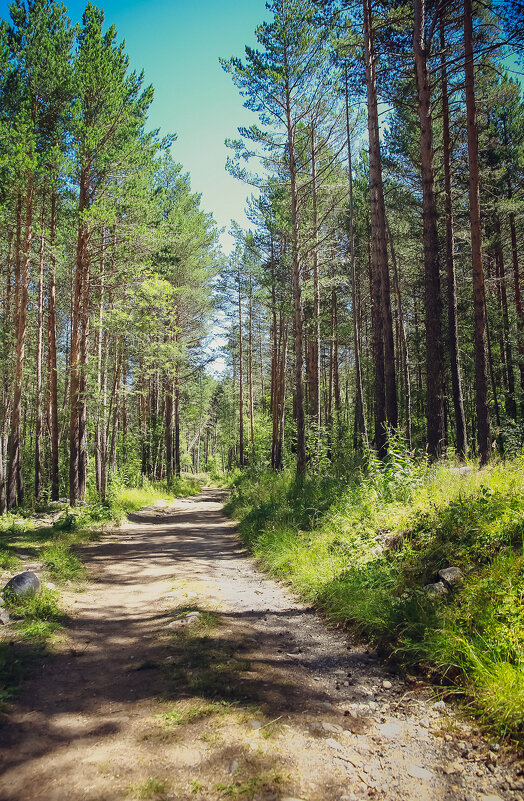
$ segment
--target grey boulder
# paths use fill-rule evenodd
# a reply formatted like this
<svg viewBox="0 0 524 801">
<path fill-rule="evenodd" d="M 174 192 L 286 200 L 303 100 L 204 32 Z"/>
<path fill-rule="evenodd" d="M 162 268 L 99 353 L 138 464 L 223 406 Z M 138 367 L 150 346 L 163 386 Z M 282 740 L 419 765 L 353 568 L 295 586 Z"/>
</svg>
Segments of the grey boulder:
<svg viewBox="0 0 524 801">
<path fill-rule="evenodd" d="M 41 592 L 41 582 L 38 576 L 33 571 L 24 571 L 10 579 L 5 586 L 3 591 L 17 596 L 26 597 L 31 597 Z"/>
<path fill-rule="evenodd" d="M 457 584 L 462 580 L 463 574 L 459 567 L 449 567 L 447 568 L 441 569 L 438 573 L 439 578 L 449 586 L 453 586 Z"/>
</svg>

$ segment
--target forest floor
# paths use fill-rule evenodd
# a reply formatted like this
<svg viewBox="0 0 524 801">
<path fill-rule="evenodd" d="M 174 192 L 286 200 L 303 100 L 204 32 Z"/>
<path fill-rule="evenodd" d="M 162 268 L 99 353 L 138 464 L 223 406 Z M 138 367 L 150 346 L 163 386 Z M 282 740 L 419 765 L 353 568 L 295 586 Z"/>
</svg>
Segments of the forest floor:
<svg viewBox="0 0 524 801">
<path fill-rule="evenodd" d="M 133 515 L 117 532 L 78 550 L 90 576 L 82 591 L 64 595 L 70 622 L 54 645 L 54 653 L 39 664 L 8 711 L 0 731 L 0 800 L 5 801 L 113 801 L 124 799 L 251 799 L 255 801 L 349 801 L 371 797 L 394 800 L 516 801 L 524 799 L 524 771 L 514 755 L 491 745 L 416 679 L 397 674 L 340 630 L 330 629 L 314 611 L 297 602 L 281 584 L 264 576 L 237 540 L 233 523 L 221 515 L 223 492 L 207 488 L 195 497 L 177 500 L 172 506 L 158 504 Z"/>
</svg>

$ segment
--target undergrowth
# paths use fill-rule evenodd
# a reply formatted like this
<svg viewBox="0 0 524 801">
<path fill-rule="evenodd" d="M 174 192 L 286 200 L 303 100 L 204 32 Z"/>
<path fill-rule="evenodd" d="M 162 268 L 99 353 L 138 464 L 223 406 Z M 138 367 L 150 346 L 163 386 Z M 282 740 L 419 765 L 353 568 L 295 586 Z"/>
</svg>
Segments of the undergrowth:
<svg viewBox="0 0 524 801">
<path fill-rule="evenodd" d="M 522 743 L 524 739 L 524 458 L 463 474 L 450 469 L 450 464 L 431 465 L 411 457 L 401 443 L 394 442 L 384 465 L 371 456 L 366 467 L 347 480 L 326 477 L 297 480 L 291 473 L 244 474 L 237 478 L 226 512 L 240 521 L 240 535 L 273 574 L 288 581 L 309 601 L 319 606 L 332 621 L 343 623 L 385 649 L 404 666 L 417 666 L 456 695 L 462 695 L 470 710 L 494 733 Z M 438 581 L 438 570 L 455 565 L 463 571 L 463 581 L 442 598 L 433 597 L 423 590 L 425 585 Z"/>
</svg>

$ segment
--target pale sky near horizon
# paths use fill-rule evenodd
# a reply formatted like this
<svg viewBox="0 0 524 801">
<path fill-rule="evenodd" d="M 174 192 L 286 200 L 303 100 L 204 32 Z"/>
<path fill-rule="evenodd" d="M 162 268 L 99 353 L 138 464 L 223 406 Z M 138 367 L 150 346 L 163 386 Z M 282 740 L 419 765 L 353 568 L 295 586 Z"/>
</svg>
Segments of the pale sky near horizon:
<svg viewBox="0 0 524 801">
<path fill-rule="evenodd" d="M 152 83 L 156 92 L 149 116 L 151 128 L 160 128 L 162 134 L 176 133 L 178 137 L 172 148 L 173 157 L 190 173 L 193 191 L 202 193 L 202 209 L 212 213 L 219 227 L 228 229 L 231 217 L 243 225 L 247 223 L 244 213 L 245 199 L 251 194 L 251 189 L 224 171 L 227 153 L 224 140 L 237 134 L 237 126 L 255 121 L 255 115 L 243 108 L 242 100 L 230 77 L 221 68 L 218 57 L 243 56 L 245 44 L 255 45 L 254 29 L 266 16 L 265 0 L 194 0 L 190 3 L 183 0 L 98 0 L 91 1 L 104 10 L 106 25 L 115 24 L 118 42 L 125 40 L 131 68 L 139 72 L 144 69 L 146 85 Z M 80 21 L 87 0 L 65 0 L 72 22 Z M 9 19 L 8 4 L 2 0 L 0 7 L 0 16 Z M 226 252 L 231 242 L 226 233 L 220 238 Z"/>
</svg>

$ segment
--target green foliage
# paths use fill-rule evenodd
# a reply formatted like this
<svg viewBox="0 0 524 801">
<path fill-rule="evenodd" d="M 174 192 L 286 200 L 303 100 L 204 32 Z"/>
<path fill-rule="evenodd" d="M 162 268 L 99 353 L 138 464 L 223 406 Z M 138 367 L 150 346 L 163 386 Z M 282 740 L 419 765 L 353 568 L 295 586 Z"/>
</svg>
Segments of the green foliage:
<svg viewBox="0 0 524 801">
<path fill-rule="evenodd" d="M 469 709 L 498 734 L 521 740 L 524 733 L 524 482 L 523 457 L 462 476 L 451 471 L 448 464 L 432 465 L 413 458 L 395 437 L 384 465 L 368 454 L 368 470 L 355 472 L 352 479 L 338 485 L 324 478 L 299 482 L 289 473 L 238 476 L 226 511 L 239 519 L 241 535 L 274 574 L 292 583 L 306 599 L 322 608 L 331 620 L 344 623 L 391 652 L 402 665 L 417 666 L 466 698 Z M 436 581 L 438 570 L 451 565 L 460 567 L 464 575 L 462 583 L 441 599 L 424 593 L 424 585 Z"/>
<path fill-rule="evenodd" d="M 42 549 L 41 558 L 45 566 L 54 578 L 62 582 L 70 580 L 83 578 L 84 574 L 84 569 L 82 564 L 76 555 L 71 552 L 69 548 L 61 544 Z"/>
</svg>

